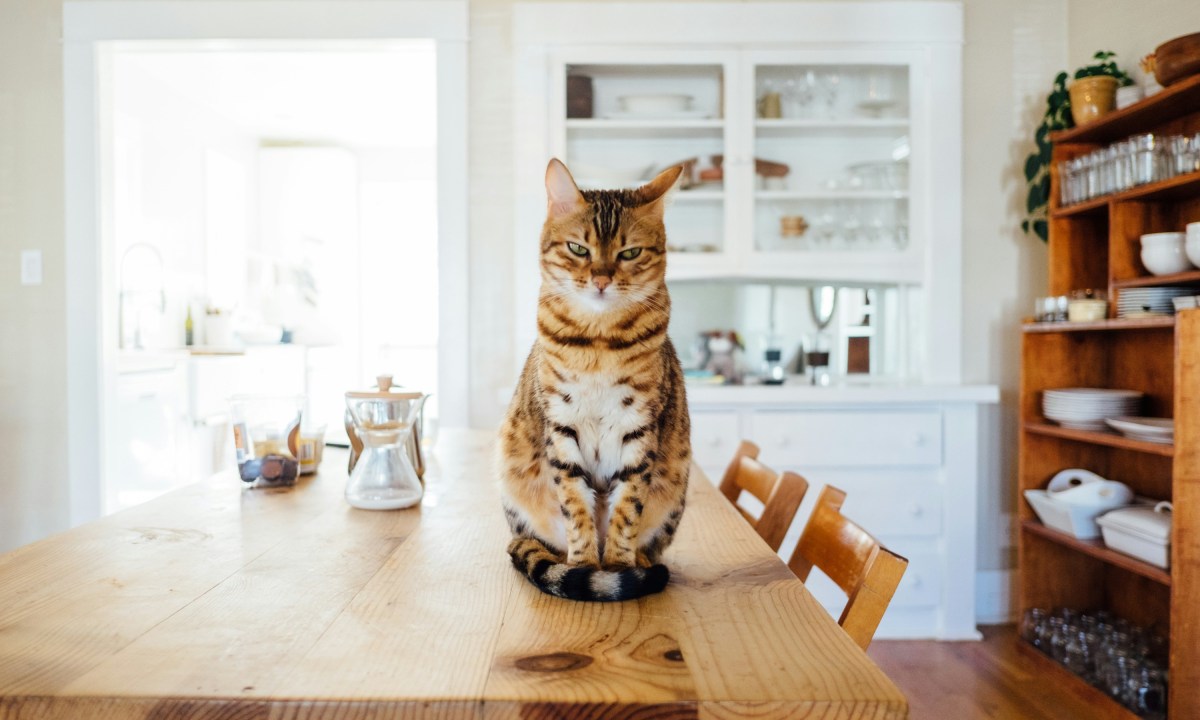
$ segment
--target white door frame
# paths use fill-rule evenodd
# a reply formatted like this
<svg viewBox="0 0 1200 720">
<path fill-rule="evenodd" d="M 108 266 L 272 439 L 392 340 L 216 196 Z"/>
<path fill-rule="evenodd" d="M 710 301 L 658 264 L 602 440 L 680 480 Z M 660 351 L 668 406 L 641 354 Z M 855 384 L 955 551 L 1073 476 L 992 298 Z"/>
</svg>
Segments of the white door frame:
<svg viewBox="0 0 1200 720">
<path fill-rule="evenodd" d="M 468 425 L 467 167 L 467 0 L 169 0 L 161 2 L 67 0 L 63 5 L 66 298 L 67 315 L 68 461 L 71 524 L 76 525 L 100 516 L 107 388 L 116 387 L 116 317 L 102 297 L 115 297 L 111 241 L 102 231 L 100 174 L 110 159 L 101 157 L 104 117 L 101 88 L 113 42 L 163 40 L 228 41 L 285 40 L 340 41 L 430 39 L 436 41 L 438 86 L 439 405 L 443 427 Z"/>
</svg>

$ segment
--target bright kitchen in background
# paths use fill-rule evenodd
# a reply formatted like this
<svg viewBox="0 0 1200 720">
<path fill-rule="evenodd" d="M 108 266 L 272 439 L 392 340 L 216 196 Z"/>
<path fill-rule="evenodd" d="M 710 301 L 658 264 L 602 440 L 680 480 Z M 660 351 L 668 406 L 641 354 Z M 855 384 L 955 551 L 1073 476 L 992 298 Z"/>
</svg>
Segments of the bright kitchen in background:
<svg viewBox="0 0 1200 720">
<path fill-rule="evenodd" d="M 325 426 L 327 441 L 344 443 L 343 393 L 370 385 L 378 374 L 391 374 L 401 384 L 435 394 L 426 407 L 430 421 L 437 416 L 438 352 L 437 84 L 435 43 L 416 40 L 380 42 L 122 43 L 111 56 L 111 92 L 101 105 L 100 152 L 111 170 L 100 174 L 105 250 L 117 291 L 102 296 L 103 313 L 117 324 L 102 340 L 117 358 L 116 372 L 106 379 L 103 512 L 111 513 L 233 464 L 228 398 L 238 394 L 306 396 L 305 425 Z"/>
</svg>

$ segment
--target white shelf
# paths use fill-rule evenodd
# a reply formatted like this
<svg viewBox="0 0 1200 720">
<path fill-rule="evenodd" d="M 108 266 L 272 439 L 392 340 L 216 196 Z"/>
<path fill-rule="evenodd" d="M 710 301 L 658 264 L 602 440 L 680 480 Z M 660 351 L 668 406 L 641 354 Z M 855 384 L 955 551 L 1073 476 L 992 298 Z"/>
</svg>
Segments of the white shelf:
<svg viewBox="0 0 1200 720">
<path fill-rule="evenodd" d="M 762 137 L 778 137 L 812 133 L 818 133 L 824 135 L 845 133 L 850 134 L 891 133 L 898 131 L 908 131 L 909 121 L 904 118 L 853 118 L 835 119 L 801 118 L 799 119 L 759 119 L 755 121 L 756 134 Z"/>
<path fill-rule="evenodd" d="M 907 199 L 909 195 L 908 191 L 877 190 L 863 190 L 825 191 L 821 190 L 803 191 L 770 191 L 765 190 L 756 192 L 755 197 L 759 201 L 817 200 L 900 200 Z"/>
<path fill-rule="evenodd" d="M 721 119 L 700 119 L 688 120 L 654 119 L 637 120 L 621 119 L 566 119 L 565 124 L 566 130 L 574 137 L 610 137 L 614 138 L 637 137 L 718 137 L 724 132 L 725 122 Z"/>
</svg>

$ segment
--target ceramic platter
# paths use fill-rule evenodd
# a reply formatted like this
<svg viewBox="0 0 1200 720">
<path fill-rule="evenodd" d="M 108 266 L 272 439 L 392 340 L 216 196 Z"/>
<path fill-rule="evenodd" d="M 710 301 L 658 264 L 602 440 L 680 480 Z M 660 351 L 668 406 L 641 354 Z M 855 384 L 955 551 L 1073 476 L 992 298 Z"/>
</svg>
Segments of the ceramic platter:
<svg viewBox="0 0 1200 720">
<path fill-rule="evenodd" d="M 1173 442 L 1174 422 L 1172 418 L 1165 418 L 1130 416 L 1120 416 L 1105 419 L 1106 424 L 1129 438 L 1151 442 L 1169 444 Z"/>
</svg>

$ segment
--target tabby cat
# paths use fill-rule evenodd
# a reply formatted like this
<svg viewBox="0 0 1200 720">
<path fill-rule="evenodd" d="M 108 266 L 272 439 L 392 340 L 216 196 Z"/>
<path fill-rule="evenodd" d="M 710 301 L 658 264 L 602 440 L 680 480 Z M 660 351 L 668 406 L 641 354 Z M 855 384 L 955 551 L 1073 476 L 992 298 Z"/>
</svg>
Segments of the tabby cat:
<svg viewBox="0 0 1200 720">
<path fill-rule="evenodd" d="M 665 281 L 666 242 L 662 211 L 683 170 L 673 166 L 637 190 L 579 190 L 565 165 L 553 159 L 547 169 L 548 216 L 541 237 L 541 286 L 538 309 L 538 337 L 531 350 L 500 433 L 498 455 L 505 512 L 514 537 L 508 548 L 513 565 L 544 593 L 579 600 L 624 600 L 662 591 L 669 579 L 668 569 L 658 561 L 674 535 L 683 513 L 690 463 L 689 421 L 681 366 L 667 334 L 670 303 Z"/>
</svg>

